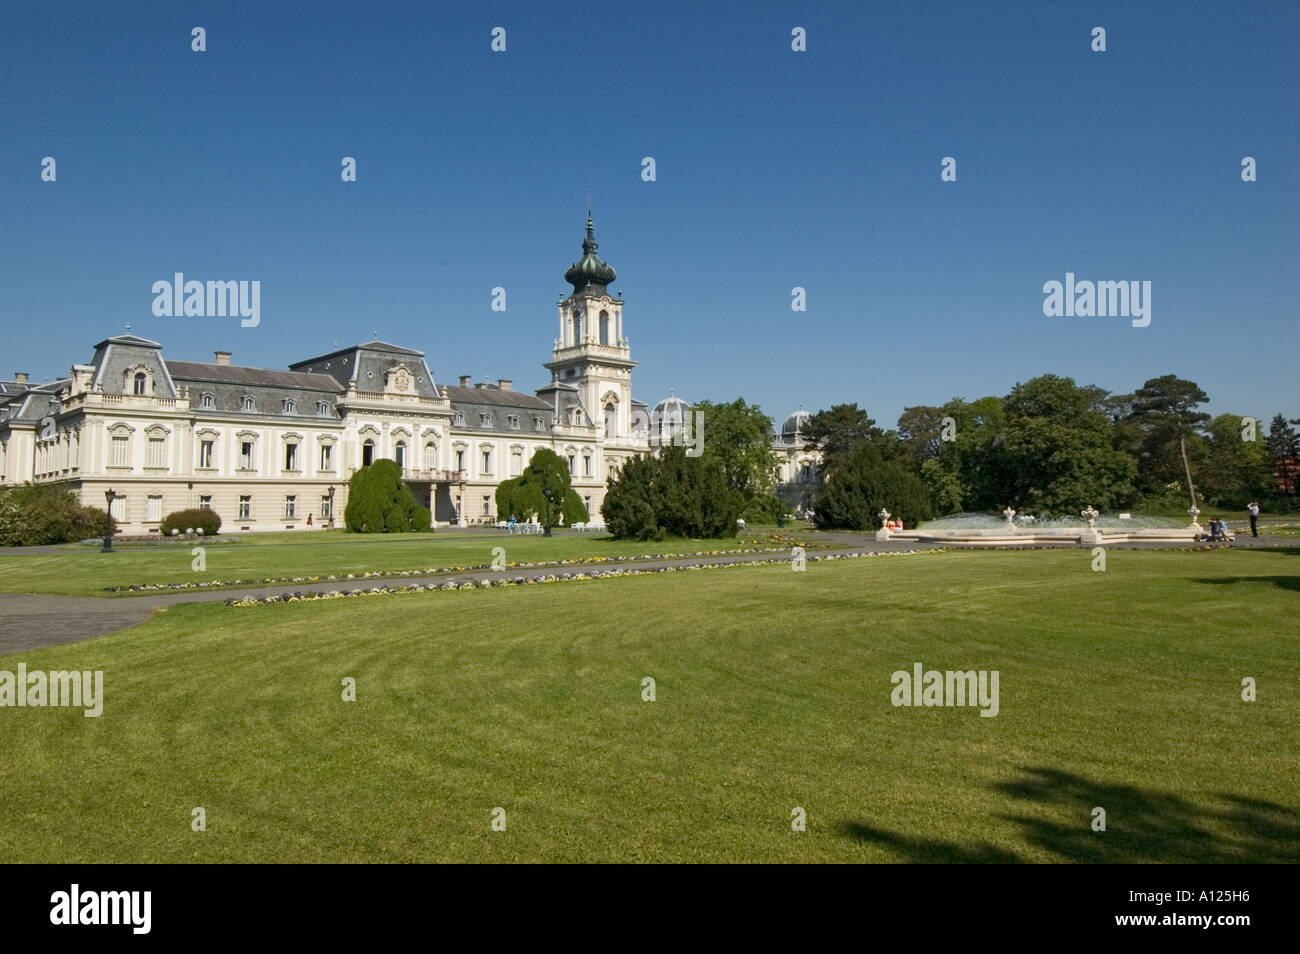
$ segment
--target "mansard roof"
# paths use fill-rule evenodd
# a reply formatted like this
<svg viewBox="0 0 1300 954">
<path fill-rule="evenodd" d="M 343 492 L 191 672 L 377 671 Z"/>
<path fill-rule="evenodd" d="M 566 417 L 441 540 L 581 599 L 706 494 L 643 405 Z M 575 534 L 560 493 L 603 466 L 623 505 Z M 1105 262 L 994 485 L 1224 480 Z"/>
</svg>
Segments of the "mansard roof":
<svg viewBox="0 0 1300 954">
<path fill-rule="evenodd" d="M 0 421 L 8 423 L 19 422 L 36 424 L 47 416 L 58 413 L 60 408 L 60 400 L 57 393 L 33 389 L 22 395 L 14 397 L 0 406 Z"/>
<path fill-rule="evenodd" d="M 338 381 L 330 375 L 276 370 L 243 366 L 171 360 L 164 361 L 174 381 L 187 383 L 192 386 L 213 383 L 307 390 L 335 393 L 341 390 Z"/>
<path fill-rule="evenodd" d="M 450 400 L 454 407 L 474 405 L 517 408 L 533 411 L 551 411 L 551 404 L 547 401 L 524 392 L 502 390 L 498 385 L 485 385 L 481 387 L 444 386 L 440 388 L 442 395 Z"/>
<path fill-rule="evenodd" d="M 117 344 L 141 347 L 161 349 L 162 345 L 158 342 L 153 341 L 134 335 L 127 334 L 125 335 L 111 336 L 95 344 L 93 347 L 97 350 L 109 344 Z"/>
<path fill-rule="evenodd" d="M 290 370 L 331 376 L 343 387 L 353 383 L 359 391 L 378 391 L 384 388 L 386 374 L 395 366 L 402 365 L 415 377 L 414 394 L 423 397 L 438 397 L 437 390 L 423 352 L 376 340 L 352 346 L 290 364 Z"/>
</svg>

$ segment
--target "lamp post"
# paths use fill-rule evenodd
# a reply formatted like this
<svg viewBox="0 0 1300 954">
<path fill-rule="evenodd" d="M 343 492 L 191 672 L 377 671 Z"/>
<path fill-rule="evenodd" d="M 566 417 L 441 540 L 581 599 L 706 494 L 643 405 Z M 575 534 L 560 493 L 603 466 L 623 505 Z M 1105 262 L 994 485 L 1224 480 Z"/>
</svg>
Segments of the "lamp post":
<svg viewBox="0 0 1300 954">
<path fill-rule="evenodd" d="M 546 538 L 551 536 L 551 507 L 553 494 L 550 486 L 544 486 L 542 491 L 546 502 L 546 510 L 543 534 Z"/>
<path fill-rule="evenodd" d="M 116 496 L 115 492 L 111 487 L 105 491 L 107 505 L 108 519 L 106 523 L 102 548 L 101 552 L 112 552 L 112 539 L 113 535 L 112 512 L 112 506 Z"/>
<path fill-rule="evenodd" d="M 334 485 L 330 485 L 328 494 L 329 504 L 329 526 L 332 530 L 335 526 L 335 513 L 334 509 L 335 487 Z"/>
</svg>

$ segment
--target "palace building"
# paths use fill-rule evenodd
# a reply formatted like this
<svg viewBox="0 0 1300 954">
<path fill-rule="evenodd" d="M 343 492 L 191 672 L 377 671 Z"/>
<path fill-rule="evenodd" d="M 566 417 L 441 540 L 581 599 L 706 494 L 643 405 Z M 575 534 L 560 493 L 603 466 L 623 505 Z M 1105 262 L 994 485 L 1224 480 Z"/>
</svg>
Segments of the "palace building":
<svg viewBox="0 0 1300 954">
<path fill-rule="evenodd" d="M 564 273 L 574 291 L 559 303 L 559 330 L 547 368 L 551 381 L 531 394 L 514 389 L 510 380 L 472 382 L 466 375 L 455 385 L 435 383 L 422 351 L 374 340 L 295 361 L 284 370 L 238 366 L 230 352 L 218 351 L 210 362 L 167 359 L 160 343 L 126 333 L 96 343 L 90 363 L 73 365 L 68 379 L 33 385 L 21 374 L 0 383 L 0 484 L 59 481 L 77 491 L 85 504 L 103 507 L 108 489 L 114 492 L 112 511 L 122 533 L 154 533 L 165 514 L 202 506 L 218 511 L 224 532 L 297 529 L 341 524 L 350 475 L 380 457 L 396 461 L 417 500 L 430 508 L 435 527 L 496 521 L 495 490 L 500 482 L 520 474 L 538 448 L 549 448 L 568 460 L 573 486 L 597 521 L 607 481 L 631 455 L 649 452 L 684 422 L 689 404 L 668 398 L 651 412 L 631 395 L 633 362 L 623 324 L 623 301 L 608 291 L 616 271 L 598 258 L 590 213 L 581 259 Z M 772 442 L 781 464 L 779 492 L 793 508 L 809 509 L 817 456 L 799 441 L 800 416 L 795 413 Z"/>
</svg>

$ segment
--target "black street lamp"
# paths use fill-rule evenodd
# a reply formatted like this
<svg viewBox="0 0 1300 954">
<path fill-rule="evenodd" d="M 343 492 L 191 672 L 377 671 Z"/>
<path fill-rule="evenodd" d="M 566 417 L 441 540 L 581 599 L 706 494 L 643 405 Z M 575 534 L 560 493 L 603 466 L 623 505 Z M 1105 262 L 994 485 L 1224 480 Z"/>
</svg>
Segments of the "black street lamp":
<svg viewBox="0 0 1300 954">
<path fill-rule="evenodd" d="M 546 510 L 543 535 L 546 537 L 551 537 L 551 507 L 553 494 L 550 486 L 544 486 L 542 491 L 546 501 Z"/>
<path fill-rule="evenodd" d="M 112 504 L 116 497 L 115 491 L 110 487 L 105 492 L 108 516 L 101 552 L 112 552 L 112 539 L 113 535 L 112 520 Z"/>
<path fill-rule="evenodd" d="M 329 486 L 329 527 L 334 529 L 335 523 L 334 506 L 335 488 L 334 484 Z"/>
</svg>

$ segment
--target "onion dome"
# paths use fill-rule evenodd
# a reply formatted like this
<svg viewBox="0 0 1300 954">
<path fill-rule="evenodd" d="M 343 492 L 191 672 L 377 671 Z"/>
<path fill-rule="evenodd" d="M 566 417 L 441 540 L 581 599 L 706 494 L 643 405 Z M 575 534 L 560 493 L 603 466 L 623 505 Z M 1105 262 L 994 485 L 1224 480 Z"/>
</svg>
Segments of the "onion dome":
<svg viewBox="0 0 1300 954">
<path fill-rule="evenodd" d="M 596 252 L 598 246 L 593 235 L 593 224 L 589 209 L 586 227 L 586 237 L 582 245 L 584 254 L 582 259 L 568 268 L 564 274 L 564 279 L 574 287 L 574 293 L 607 294 L 606 286 L 614 281 L 616 277 L 615 270 L 597 257 Z"/>
</svg>

